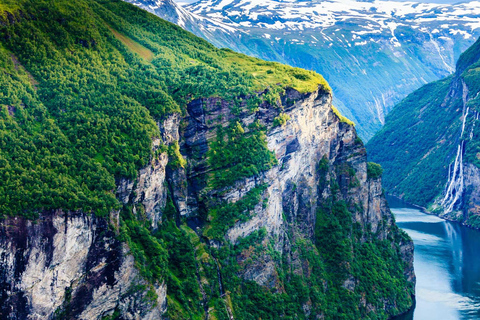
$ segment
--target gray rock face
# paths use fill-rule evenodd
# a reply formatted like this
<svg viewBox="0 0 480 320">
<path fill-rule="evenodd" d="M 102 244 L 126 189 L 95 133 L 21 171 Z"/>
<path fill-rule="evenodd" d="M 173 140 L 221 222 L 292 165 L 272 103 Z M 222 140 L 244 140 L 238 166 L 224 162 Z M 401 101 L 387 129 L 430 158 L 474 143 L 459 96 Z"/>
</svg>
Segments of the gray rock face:
<svg viewBox="0 0 480 320">
<path fill-rule="evenodd" d="M 464 181 L 465 191 L 463 197 L 463 202 L 465 205 L 464 214 L 467 213 L 471 217 L 480 216 L 480 169 L 473 164 L 466 163 L 464 166 Z"/>
<path fill-rule="evenodd" d="M 166 287 L 162 284 L 155 287 L 158 297 L 156 304 L 145 298 L 146 293 L 141 290 L 132 290 L 135 286 L 146 285 L 134 265 L 133 257 L 128 254 L 128 249 L 116 239 L 115 234 L 109 229 L 107 220 L 82 213 L 56 211 L 43 213 L 36 224 L 21 218 L 8 218 L 0 222 L 0 296 L 2 301 L 0 315 L 1 319 L 101 319 L 118 310 L 125 319 L 159 319 L 165 310 L 166 302 Z"/>
<path fill-rule="evenodd" d="M 141 169 L 139 173 L 135 190 L 134 203 L 141 203 L 143 206 L 147 220 L 151 221 L 151 228 L 156 229 L 161 221 L 162 211 L 166 204 L 167 190 L 165 183 L 166 173 L 166 168 L 168 161 L 168 156 L 166 153 L 162 153 L 153 159 L 150 165 L 145 168 Z"/>
<path fill-rule="evenodd" d="M 267 186 L 260 203 L 256 205 L 251 218 L 245 222 L 239 221 L 226 232 L 225 240 L 234 244 L 240 239 L 262 229 L 267 230 L 266 248 L 270 242 L 279 254 L 289 256 L 288 261 L 295 273 L 308 277 L 308 272 L 293 245 L 296 239 L 310 239 L 313 243 L 317 207 L 335 193 L 336 198 L 361 205 L 352 219 L 364 229 L 374 234 L 380 240 L 392 239 L 393 218 L 383 194 L 381 179 L 368 179 L 367 174 L 367 161 L 366 152 L 353 127 L 341 121 L 332 110 L 332 96 L 322 90 L 308 94 L 301 94 L 293 90 L 288 90 L 282 100 L 282 110 L 290 119 L 284 126 L 274 127 L 273 120 L 279 113 L 278 109 L 263 103 L 255 114 L 244 113 L 237 117 L 231 113 L 228 102 L 215 98 L 192 101 L 188 107 L 187 126 L 180 140 L 183 152 L 189 162 L 185 183 L 189 199 L 197 199 L 188 203 L 190 217 L 197 215 L 202 200 L 236 202 L 254 188 L 263 185 Z M 268 148 L 274 152 L 278 161 L 278 165 L 256 176 L 237 181 L 232 189 L 213 190 L 207 186 L 207 177 L 211 170 L 205 158 L 209 141 L 214 138 L 217 125 L 226 126 L 233 119 L 239 119 L 243 128 L 256 121 L 268 128 L 267 135 Z M 243 279 L 252 280 L 271 289 L 282 290 L 276 263 L 269 254 L 261 254 L 247 264 L 250 256 L 241 254 L 236 260 L 245 267 L 240 272 Z M 410 283 L 415 281 L 413 269 L 413 245 L 410 240 L 398 243 L 405 265 L 404 276 Z M 327 159 L 329 178 L 340 182 L 340 192 L 332 191 L 327 183 L 321 188 L 322 182 L 317 170 L 318 164 L 323 158 Z M 349 288 L 355 288 L 356 279 L 351 279 L 345 285 Z M 392 307 L 385 302 L 383 309 L 387 310 Z M 182 181 L 176 179 L 175 186 Z"/>
<path fill-rule="evenodd" d="M 153 149 L 158 150 L 161 144 L 179 143 L 181 152 L 188 164 L 185 168 L 169 166 L 167 153 L 156 153 L 149 165 L 140 170 L 135 181 L 118 180 L 117 196 L 122 203 L 132 205 L 135 211 L 151 222 L 150 229 L 155 230 L 162 222 L 162 215 L 169 192 L 180 217 L 202 220 L 202 211 L 212 203 L 224 202 L 235 203 L 255 187 L 267 186 L 248 221 L 238 221 L 225 234 L 225 242 L 236 243 L 242 238 L 262 229 L 266 230 L 266 238 L 259 246 L 265 249 L 253 258 L 247 252 L 235 257 L 242 266 L 238 276 L 282 293 L 282 286 L 278 271 L 278 262 L 269 252 L 273 251 L 283 256 L 295 274 L 309 278 L 311 271 L 295 246 L 297 239 L 306 239 L 314 244 L 317 207 L 334 195 L 339 199 L 360 205 L 352 219 L 364 230 L 371 230 L 381 241 L 392 238 L 393 219 L 382 192 L 381 179 L 368 179 L 365 147 L 359 139 L 353 126 L 341 121 L 332 109 L 332 95 L 320 89 L 307 95 L 288 88 L 277 107 L 262 101 L 254 113 L 244 108 L 240 114 L 231 112 L 231 102 L 217 98 L 199 99 L 189 103 L 185 118 L 175 115 L 159 124 L 161 139 L 153 140 Z M 79 213 L 64 213 L 60 211 L 42 214 L 37 224 L 19 218 L 0 221 L 0 297 L 6 301 L 0 310 L 0 315 L 8 319 L 22 319 L 29 315 L 33 319 L 50 319 L 66 317 L 82 319 L 99 319 L 119 311 L 124 319 L 160 319 L 166 310 L 166 284 L 157 284 L 154 288 L 158 297 L 156 302 L 148 300 L 145 289 L 135 289 L 148 285 L 141 277 L 126 246 L 117 240 L 109 223 L 118 226 L 118 213 L 112 213 L 112 221 Z M 216 138 L 217 126 L 228 126 L 232 120 L 239 121 L 244 129 L 256 121 L 267 128 L 266 141 L 279 162 L 269 170 L 235 182 L 233 187 L 214 189 L 208 185 L 208 177 L 212 170 L 206 158 L 210 141 Z M 399 244 L 405 264 L 405 278 L 413 283 L 413 244 L 409 241 L 395 243 L 391 245 Z M 291 118 L 284 125 L 275 127 L 274 120 L 281 111 Z M 322 177 L 318 172 L 318 163 L 326 159 L 328 175 Z M 344 283 L 345 288 L 353 291 L 358 283 L 351 275 Z M 334 190 L 324 179 L 338 181 L 338 190 Z M 395 307 L 385 302 L 380 308 L 387 310 Z M 303 307 L 306 315 L 312 312 L 307 302 Z M 211 239 L 210 246 L 220 247 L 221 243 Z"/>
<path fill-rule="evenodd" d="M 166 167 L 168 163 L 168 155 L 165 153 L 161 153 L 152 159 L 150 164 L 139 171 L 136 181 L 131 181 L 127 179 L 121 179 L 118 184 L 117 191 L 117 196 L 123 204 L 133 203 L 135 212 L 139 210 L 144 214 L 146 219 L 149 220 L 152 228 L 156 229 L 161 222 L 162 214 L 162 210 L 165 206 L 167 193 L 166 180 Z"/>
<path fill-rule="evenodd" d="M 347 164 L 353 168 L 358 185 L 353 188 L 344 186 L 344 199 L 357 203 L 362 203 L 364 213 L 354 218 L 365 225 L 370 223 L 375 233 L 381 220 L 387 218 L 388 225 L 392 223 L 391 214 L 384 199 L 380 179 L 372 181 L 367 179 L 366 168 L 366 154 L 363 144 L 359 143 L 354 127 L 341 122 L 331 109 L 332 100 L 330 95 L 320 91 L 300 97 L 297 92 L 291 91 L 287 95 L 295 96 L 297 102 L 289 106 L 284 106 L 285 112 L 291 119 L 283 126 L 272 128 L 272 120 L 279 112 L 264 105 L 255 117 L 241 116 L 243 127 L 256 120 L 271 128 L 267 135 L 268 146 L 275 154 L 280 164 L 261 175 L 239 181 L 235 187 L 219 194 L 219 190 L 210 190 L 207 194 L 212 197 L 218 197 L 229 202 L 235 202 L 256 186 L 267 183 L 268 202 L 266 206 L 258 205 L 254 217 L 247 222 L 239 223 L 227 233 L 228 240 L 234 243 L 240 237 L 244 237 L 264 226 L 272 237 L 281 236 L 285 231 L 285 223 L 281 213 L 287 213 L 287 217 L 302 221 L 302 227 L 307 234 L 313 235 L 314 217 L 317 204 L 316 192 L 319 181 L 316 172 L 318 162 L 325 156 L 331 165 Z M 224 102 L 207 100 L 191 102 L 189 124 L 186 130 L 184 144 L 191 168 L 188 182 L 199 180 L 209 170 L 202 158 L 208 148 L 207 141 L 214 137 L 215 120 L 219 114 L 224 115 L 224 123 L 228 123 L 229 113 L 228 105 Z M 200 150 L 195 157 L 188 151 L 194 148 Z M 193 189 L 194 193 L 200 193 L 202 189 Z M 330 194 L 327 189 L 324 198 Z M 205 123 L 212 123 L 209 127 Z"/>
<path fill-rule="evenodd" d="M 157 229 L 161 221 L 163 208 L 165 207 L 167 195 L 167 174 L 168 154 L 165 152 L 158 153 L 161 144 L 168 145 L 179 140 L 179 130 L 180 118 L 178 114 L 173 114 L 158 124 L 161 134 L 161 138 L 155 138 L 152 142 L 152 148 L 155 155 L 151 160 L 150 164 L 140 170 L 135 181 L 124 179 L 120 179 L 117 188 L 117 198 L 124 204 L 131 202 L 134 206 L 135 213 L 139 210 L 144 214 L 146 219 L 150 221 L 151 226 L 153 230 Z"/>
</svg>

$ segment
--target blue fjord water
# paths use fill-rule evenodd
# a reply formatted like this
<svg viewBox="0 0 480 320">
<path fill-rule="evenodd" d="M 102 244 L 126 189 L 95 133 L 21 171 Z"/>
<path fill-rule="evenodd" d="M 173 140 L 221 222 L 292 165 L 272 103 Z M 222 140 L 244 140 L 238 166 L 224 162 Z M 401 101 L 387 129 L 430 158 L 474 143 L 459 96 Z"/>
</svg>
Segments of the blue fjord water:
<svg viewBox="0 0 480 320">
<path fill-rule="evenodd" d="M 480 319 L 480 231 L 469 229 L 457 223 L 449 222 L 432 215 L 425 214 L 417 208 L 394 198 L 388 198 L 391 209 L 395 216 L 398 226 L 408 233 L 413 240 L 415 245 L 414 266 L 417 279 L 416 292 L 416 308 L 399 319 L 404 320 L 467 320 Z"/>
</svg>

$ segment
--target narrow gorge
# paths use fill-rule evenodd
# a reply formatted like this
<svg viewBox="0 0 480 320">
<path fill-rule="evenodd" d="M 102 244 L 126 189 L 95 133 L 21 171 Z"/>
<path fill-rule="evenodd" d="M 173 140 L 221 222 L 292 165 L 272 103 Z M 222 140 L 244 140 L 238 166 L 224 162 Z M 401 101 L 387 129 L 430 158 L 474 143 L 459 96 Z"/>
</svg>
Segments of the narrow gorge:
<svg viewBox="0 0 480 320">
<path fill-rule="evenodd" d="M 386 126 L 369 142 L 368 147 L 373 160 L 381 164 L 385 169 L 385 185 L 388 192 L 409 202 L 424 207 L 429 211 L 449 220 L 457 221 L 471 227 L 480 228 L 480 145 L 478 141 L 479 131 L 479 75 L 480 42 L 478 39 L 475 44 L 462 54 L 457 63 L 456 73 L 442 80 L 429 84 L 414 92 L 398 105 L 387 118 Z"/>
</svg>

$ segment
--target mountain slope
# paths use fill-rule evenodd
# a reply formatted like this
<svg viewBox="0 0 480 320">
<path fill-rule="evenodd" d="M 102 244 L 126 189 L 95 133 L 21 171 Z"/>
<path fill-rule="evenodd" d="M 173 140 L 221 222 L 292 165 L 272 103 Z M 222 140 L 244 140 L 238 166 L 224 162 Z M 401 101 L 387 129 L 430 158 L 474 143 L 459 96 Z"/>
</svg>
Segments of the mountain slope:
<svg viewBox="0 0 480 320">
<path fill-rule="evenodd" d="M 476 1 L 455 5 L 421 4 L 410 2 L 378 1 L 280 1 L 276 0 L 260 1 L 229 0 L 225 1 L 201 0 L 185 7 L 200 25 L 203 19 L 208 19 L 214 24 L 229 26 L 233 31 L 218 31 L 213 37 L 197 28 L 187 27 L 187 29 L 219 46 L 226 47 L 265 59 L 284 63 L 318 72 L 325 76 L 331 85 L 335 94 L 335 103 L 340 111 L 355 122 L 362 138 L 367 140 L 383 125 L 385 116 L 393 106 L 409 93 L 427 83 L 445 77 L 454 71 L 455 62 L 461 53 L 469 47 L 480 34 L 479 18 L 480 2 Z M 160 8 L 154 12 L 162 18 L 170 19 Z M 148 2 L 137 0 L 136 4 Z"/>
<path fill-rule="evenodd" d="M 130 4 L 113 0 L 40 0 L 2 1 L 0 5 L 0 216 L 0 318 L 5 319 L 163 319 L 305 319 L 313 317 L 356 319 L 376 317 L 383 320 L 411 308 L 414 280 L 412 242 L 397 226 L 384 198 L 379 175 L 367 170 L 365 149 L 352 124 L 332 107 L 331 89 L 319 74 L 219 49 L 188 32 Z"/>
<path fill-rule="evenodd" d="M 479 189 L 479 152 L 477 138 L 480 132 L 478 130 L 479 83 L 480 40 L 473 45 L 459 59 L 456 72 L 453 76 L 425 86 L 413 93 L 395 107 L 387 119 L 385 127 L 369 142 L 368 147 L 372 159 L 382 164 L 385 170 L 385 186 L 389 192 L 418 205 L 427 206 L 430 210 L 450 219 L 458 220 L 468 225 L 479 227 L 478 195 Z"/>
<path fill-rule="evenodd" d="M 133 4 L 162 18 L 178 25 L 184 29 L 189 31 L 205 39 L 220 48 L 225 47 L 232 49 L 237 49 L 235 43 L 238 38 L 238 33 L 242 33 L 239 30 L 227 24 L 194 14 L 177 4 L 172 0 L 125 0 L 125 1 Z M 230 46 L 226 46 L 225 43 L 230 43 Z"/>
</svg>

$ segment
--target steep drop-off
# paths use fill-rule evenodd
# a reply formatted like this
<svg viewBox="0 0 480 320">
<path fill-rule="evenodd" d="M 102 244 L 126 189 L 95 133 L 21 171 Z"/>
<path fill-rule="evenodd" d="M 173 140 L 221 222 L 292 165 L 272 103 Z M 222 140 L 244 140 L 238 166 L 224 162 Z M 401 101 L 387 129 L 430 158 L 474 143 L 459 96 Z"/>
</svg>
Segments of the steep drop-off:
<svg viewBox="0 0 480 320">
<path fill-rule="evenodd" d="M 478 140 L 480 133 L 478 123 L 479 116 L 480 74 L 480 41 L 478 41 L 460 57 L 455 74 L 447 78 L 425 86 L 410 95 L 397 106 L 387 118 L 386 126 L 368 143 L 369 153 L 373 160 L 381 164 L 385 170 L 385 186 L 389 192 L 410 202 L 423 206 L 445 218 L 455 220 L 476 228 L 480 227 L 480 196 L 480 152 Z"/>
<path fill-rule="evenodd" d="M 383 195 L 380 175 L 374 164 L 366 163 L 366 151 L 352 124 L 332 107 L 331 89 L 318 74 L 256 59 L 216 48 L 175 26 L 122 1 L 82 0 L 75 1 L 2 1 L 0 19 L 0 175 L 2 182 L 0 189 L 0 319 L 246 319 L 365 318 L 386 319 L 411 307 L 414 281 L 412 240 L 397 228 Z"/>
<path fill-rule="evenodd" d="M 175 23 L 220 47 L 225 47 L 257 57 L 319 72 L 329 81 L 334 93 L 334 103 L 341 112 L 357 124 L 357 129 L 362 139 L 368 140 L 383 126 L 386 116 L 393 106 L 410 93 L 429 82 L 443 78 L 454 71 L 456 61 L 462 52 L 472 45 L 480 34 L 480 5 L 478 1 L 464 2 L 453 5 L 433 3 L 423 3 L 392 1 L 330 0 L 292 1 L 270 0 L 261 1 L 239 0 L 200 0 L 182 7 L 172 0 L 125 0 L 152 12 L 165 19 Z"/>
</svg>

